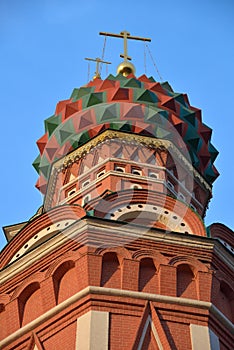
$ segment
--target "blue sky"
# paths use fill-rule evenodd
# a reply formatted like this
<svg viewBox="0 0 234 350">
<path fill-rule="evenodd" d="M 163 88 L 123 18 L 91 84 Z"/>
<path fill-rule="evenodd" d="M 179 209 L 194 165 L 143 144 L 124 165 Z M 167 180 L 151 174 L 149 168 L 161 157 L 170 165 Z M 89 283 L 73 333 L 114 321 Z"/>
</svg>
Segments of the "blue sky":
<svg viewBox="0 0 234 350">
<path fill-rule="evenodd" d="M 221 222 L 234 229 L 234 200 L 233 179 L 234 167 L 232 159 L 234 114 L 233 110 L 234 92 L 233 84 L 234 78 L 234 2 L 230 0 L 174 0 L 123 1 L 113 2 L 103 0 L 95 1 L 63 0 L 0 0 L 0 80 L 1 120 L 0 157 L 1 177 L 0 188 L 1 196 L 0 227 L 28 220 L 42 203 L 43 198 L 34 186 L 38 176 L 31 165 L 38 153 L 35 141 L 44 134 L 44 120 L 53 114 L 57 101 L 69 98 L 73 88 L 85 85 L 88 80 L 88 65 L 84 57 L 101 57 L 104 38 L 98 35 L 99 31 L 118 33 L 126 29 L 134 36 L 151 37 L 150 49 L 164 82 L 168 81 L 176 92 L 187 93 L 191 104 L 202 109 L 203 121 L 213 129 L 212 142 L 220 153 L 215 163 L 221 175 L 214 185 L 213 196 L 205 221 L 206 225 L 216 222 Z M 112 62 L 107 72 L 115 74 L 117 66 L 120 62 L 119 54 L 123 51 L 123 40 L 107 38 L 105 59 Z M 129 44 L 129 53 L 137 69 L 136 77 L 145 73 L 144 60 L 144 43 L 131 40 Z M 155 67 L 147 55 L 146 74 L 159 80 Z M 0 232 L 0 249 L 6 244 L 4 235 Z M 91 65 L 91 77 L 95 70 L 95 65 Z M 106 77 L 106 70 L 103 66 L 102 77 Z"/>
</svg>

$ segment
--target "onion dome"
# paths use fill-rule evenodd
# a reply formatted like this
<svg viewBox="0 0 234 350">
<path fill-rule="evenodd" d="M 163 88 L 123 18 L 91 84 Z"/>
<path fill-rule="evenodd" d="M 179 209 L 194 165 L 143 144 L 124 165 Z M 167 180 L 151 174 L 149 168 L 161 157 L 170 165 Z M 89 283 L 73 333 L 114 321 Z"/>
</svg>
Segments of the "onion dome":
<svg viewBox="0 0 234 350">
<path fill-rule="evenodd" d="M 148 78 L 144 75 L 137 78 L 132 74 L 124 76 L 120 73 L 116 76 L 110 75 L 104 80 L 97 78 L 85 86 L 74 89 L 70 98 L 59 102 L 54 115 L 45 120 L 45 133 L 37 142 L 40 153 L 33 164 L 40 176 L 36 186 L 41 192 L 45 193 L 52 163 L 80 146 L 107 129 L 116 130 L 164 139 L 171 141 L 185 156 L 189 155 L 191 164 L 211 186 L 219 174 L 214 165 L 218 152 L 211 142 L 212 130 L 201 121 L 201 110 L 190 105 L 188 98 L 186 94 L 174 92 L 170 85 L 166 82 L 162 83 L 156 82 L 152 77 Z"/>
</svg>

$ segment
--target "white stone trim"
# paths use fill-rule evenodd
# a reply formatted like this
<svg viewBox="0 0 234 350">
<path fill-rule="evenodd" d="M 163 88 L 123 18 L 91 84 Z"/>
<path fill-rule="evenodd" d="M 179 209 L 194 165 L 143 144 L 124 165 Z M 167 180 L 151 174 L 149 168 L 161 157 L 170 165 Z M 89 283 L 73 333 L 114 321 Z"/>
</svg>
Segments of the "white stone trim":
<svg viewBox="0 0 234 350">
<path fill-rule="evenodd" d="M 92 310 L 86 313 L 77 319 L 76 348 L 78 350 L 108 350 L 109 334 L 109 312 L 105 312 Z"/>
<path fill-rule="evenodd" d="M 203 349 L 210 350 L 220 350 L 220 348 L 219 339 L 215 333 L 206 326 L 197 325 L 193 324 L 190 324 L 190 331 L 192 347 L 192 350 L 199 350 Z"/>
</svg>

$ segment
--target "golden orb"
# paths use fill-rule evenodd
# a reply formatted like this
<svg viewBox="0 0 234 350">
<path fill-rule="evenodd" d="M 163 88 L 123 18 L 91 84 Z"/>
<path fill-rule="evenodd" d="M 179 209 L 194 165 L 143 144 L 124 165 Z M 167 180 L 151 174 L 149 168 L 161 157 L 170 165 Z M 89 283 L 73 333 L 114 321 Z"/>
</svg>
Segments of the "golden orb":
<svg viewBox="0 0 234 350">
<path fill-rule="evenodd" d="M 126 77 L 130 74 L 131 74 L 131 73 L 135 75 L 135 70 L 136 72 L 134 65 L 128 61 L 123 61 L 122 64 L 121 62 L 117 68 L 117 74 L 121 74 Z"/>
<path fill-rule="evenodd" d="M 99 73 L 95 73 L 94 77 L 93 75 L 93 80 L 97 79 L 101 79 L 101 77 Z"/>
</svg>

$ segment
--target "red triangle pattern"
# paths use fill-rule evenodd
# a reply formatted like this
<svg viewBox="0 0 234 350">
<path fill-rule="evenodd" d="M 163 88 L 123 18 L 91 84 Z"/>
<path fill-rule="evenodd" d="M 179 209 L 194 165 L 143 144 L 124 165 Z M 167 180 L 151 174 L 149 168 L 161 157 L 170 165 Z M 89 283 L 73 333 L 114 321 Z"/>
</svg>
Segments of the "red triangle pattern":
<svg viewBox="0 0 234 350">
<path fill-rule="evenodd" d="M 107 95 L 107 100 L 108 102 L 113 101 L 129 101 L 129 94 L 130 90 L 126 88 L 122 88 L 118 87 L 120 88 L 109 89 Z"/>
<path fill-rule="evenodd" d="M 127 119 L 136 119 L 134 120 L 142 119 L 143 121 L 144 117 L 144 112 L 142 107 L 140 104 L 136 104 L 122 103 L 121 106 L 120 119 L 124 120 Z"/>
<path fill-rule="evenodd" d="M 152 83 L 149 79 L 144 73 L 143 75 L 142 75 L 139 77 L 138 78 L 139 81 L 146 83 Z"/>
<path fill-rule="evenodd" d="M 163 104 L 161 105 L 169 109 L 174 111 L 175 112 L 179 113 L 178 107 L 176 102 L 174 98 L 169 97 L 168 99 L 168 97 L 162 100 L 164 101 L 160 104 Z"/>
<path fill-rule="evenodd" d="M 96 91 L 99 89 L 103 82 L 103 80 L 98 78 L 91 80 L 87 85 L 87 87 L 94 87 L 92 86 L 96 87 Z"/>
<path fill-rule="evenodd" d="M 212 134 L 212 130 L 208 127 L 204 125 L 201 122 L 199 125 L 199 131 L 201 134 L 206 143 L 208 143 L 208 142 L 210 139 Z"/>
<path fill-rule="evenodd" d="M 48 141 L 48 133 L 46 133 L 36 142 L 39 149 L 41 155 L 43 154 L 44 150 L 45 147 Z"/>
<path fill-rule="evenodd" d="M 47 193 L 46 192 L 47 181 L 44 177 L 43 175 L 40 175 L 36 183 L 35 187 L 43 194 Z"/>
<path fill-rule="evenodd" d="M 80 123 L 82 127 L 83 128 L 87 127 L 85 125 L 90 125 L 95 124 L 96 121 L 95 116 L 93 109 L 91 109 L 86 111 L 81 111 L 77 113 L 77 114 L 73 116 L 72 120 L 75 132 L 78 133 L 83 130 L 80 129 Z M 89 124 L 88 123 L 89 120 Z"/>
<path fill-rule="evenodd" d="M 69 102 L 72 102 L 71 99 L 66 99 L 68 100 L 59 101 L 56 106 L 55 115 L 58 115 L 66 106 Z"/>
<path fill-rule="evenodd" d="M 109 80 L 107 79 L 103 81 L 99 89 L 99 91 L 100 91 L 113 88 L 114 87 L 118 87 L 120 86 L 120 82 L 119 81 Z"/>
<path fill-rule="evenodd" d="M 57 153 L 55 155 L 58 157 L 63 157 L 61 156 L 65 155 L 71 151 L 72 151 L 73 147 L 72 149 L 72 146 L 68 140 L 62 147 L 58 149 Z"/>
<path fill-rule="evenodd" d="M 154 92 L 159 93 L 165 95 L 165 91 L 161 85 L 161 84 L 157 82 L 158 83 L 150 83 L 148 88 L 147 86 L 147 88 Z"/>
<path fill-rule="evenodd" d="M 56 152 L 59 148 L 60 146 L 57 141 L 57 140 L 54 135 L 49 139 L 48 143 L 47 143 L 43 153 L 46 152 L 51 162 L 52 160 L 53 162 L 54 156 Z"/>
</svg>

